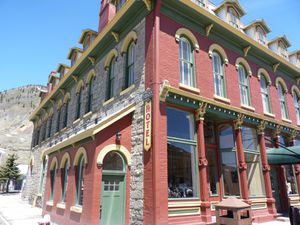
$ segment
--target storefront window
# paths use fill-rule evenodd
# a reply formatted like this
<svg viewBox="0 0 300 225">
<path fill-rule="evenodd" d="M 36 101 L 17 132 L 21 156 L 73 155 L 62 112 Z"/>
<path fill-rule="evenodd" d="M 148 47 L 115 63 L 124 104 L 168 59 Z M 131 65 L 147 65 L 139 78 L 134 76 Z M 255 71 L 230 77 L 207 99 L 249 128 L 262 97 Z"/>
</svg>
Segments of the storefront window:
<svg viewBox="0 0 300 225">
<path fill-rule="evenodd" d="M 285 165 L 284 168 L 285 166 L 285 170 L 286 182 L 287 192 L 289 195 L 298 194 L 297 184 L 296 182 L 296 178 L 293 167 L 292 165 Z"/>
<path fill-rule="evenodd" d="M 216 153 L 214 149 L 207 149 L 206 154 L 208 162 L 208 178 L 209 190 L 210 196 L 213 196 L 218 195 L 218 181 L 217 166 L 217 162 Z"/>
<path fill-rule="evenodd" d="M 205 144 L 215 144 L 215 136 L 214 127 L 214 123 L 210 121 L 205 121 L 204 124 L 204 132 L 205 140 Z"/>
<path fill-rule="evenodd" d="M 198 181 L 197 176 L 198 178 L 196 167 L 197 169 L 197 154 L 196 147 L 197 145 L 195 135 L 195 123 L 193 114 L 183 111 L 171 108 L 168 108 L 167 111 L 168 145 L 168 198 L 193 198 L 198 196 L 198 192 L 197 185 Z"/>
<path fill-rule="evenodd" d="M 234 145 L 233 130 L 231 125 L 225 125 L 220 127 L 219 131 L 220 149 L 221 154 L 222 170 L 223 183 L 224 195 L 227 196 L 240 196 L 239 183 L 239 179 L 237 167 L 236 153 L 235 150 Z"/>
<path fill-rule="evenodd" d="M 242 135 L 243 147 L 245 156 L 245 160 L 247 164 L 247 173 L 248 181 L 249 195 L 252 197 L 260 197 L 265 196 L 265 192 L 264 192 L 262 175 L 261 170 L 260 153 L 258 147 L 258 143 L 256 130 L 252 128 L 243 126 L 242 129 Z"/>
</svg>

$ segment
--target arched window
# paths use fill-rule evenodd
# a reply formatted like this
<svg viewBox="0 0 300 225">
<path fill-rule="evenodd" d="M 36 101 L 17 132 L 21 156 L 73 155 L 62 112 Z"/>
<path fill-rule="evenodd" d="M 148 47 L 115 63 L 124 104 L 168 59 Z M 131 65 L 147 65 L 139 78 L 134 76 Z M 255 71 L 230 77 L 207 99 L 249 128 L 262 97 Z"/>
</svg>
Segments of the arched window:
<svg viewBox="0 0 300 225">
<path fill-rule="evenodd" d="M 285 92 L 283 88 L 281 83 L 278 83 L 278 85 L 277 89 L 280 102 L 280 106 L 281 110 L 282 118 L 288 119 L 288 113 L 287 109 L 286 100 Z"/>
<path fill-rule="evenodd" d="M 263 30 L 259 27 L 257 27 L 257 34 L 258 42 L 265 45 L 266 41 L 265 43 L 265 34 Z"/>
<path fill-rule="evenodd" d="M 60 107 L 59 109 L 58 107 L 57 114 L 57 119 L 56 123 L 57 121 L 56 126 L 56 132 L 59 132 L 60 128 L 61 117 L 61 113 L 62 107 Z"/>
<path fill-rule="evenodd" d="M 249 81 L 248 76 L 246 72 L 245 67 L 243 65 L 239 64 L 238 68 L 239 82 L 240 93 L 241 103 L 244 105 L 250 106 L 251 104 L 250 92 L 249 87 Z"/>
<path fill-rule="evenodd" d="M 180 69 L 180 83 L 185 84 L 185 85 L 195 87 L 194 67 L 194 53 L 189 40 L 184 37 L 180 37 L 179 43 Z"/>
<path fill-rule="evenodd" d="M 110 171 L 124 171 L 125 168 L 124 165 L 123 157 L 118 153 L 114 151 L 110 152 L 109 152 L 105 157 L 103 161 L 103 170 Z"/>
<path fill-rule="evenodd" d="M 93 78 L 91 78 L 88 85 L 88 94 L 87 98 L 86 109 L 85 113 L 87 113 L 91 111 L 92 111 L 92 107 L 93 93 Z"/>
<path fill-rule="evenodd" d="M 83 200 L 84 182 L 84 174 L 85 158 L 83 154 L 79 157 L 79 158 L 76 171 L 77 174 L 76 179 L 76 205 L 78 206 L 82 206 L 83 204 Z"/>
<path fill-rule="evenodd" d="M 68 100 L 65 104 L 64 109 L 64 115 L 63 128 L 67 127 L 68 119 L 68 114 L 69 106 L 69 102 Z"/>
<path fill-rule="evenodd" d="M 90 35 L 87 35 L 83 43 L 83 50 L 85 50 L 89 47 L 90 41 Z"/>
<path fill-rule="evenodd" d="M 66 159 L 64 163 L 64 165 L 62 169 L 61 170 L 61 183 L 62 187 L 61 185 L 62 191 L 61 202 L 64 203 L 66 198 L 67 187 L 68 181 L 68 176 L 70 163 L 68 159 Z"/>
<path fill-rule="evenodd" d="M 239 19 L 238 15 L 234 9 L 233 8 L 229 8 L 229 21 L 230 25 L 231 25 L 236 28 L 239 28 Z"/>
<path fill-rule="evenodd" d="M 49 138 L 51 134 L 52 128 L 53 119 L 53 115 L 51 115 L 48 120 L 48 127 L 47 138 Z"/>
<path fill-rule="evenodd" d="M 80 118 L 81 110 L 81 106 L 82 92 L 82 88 L 80 88 L 79 92 L 77 94 L 77 99 L 76 114 L 76 118 L 74 119 L 78 119 Z"/>
<path fill-rule="evenodd" d="M 222 59 L 219 53 L 215 51 L 213 51 L 212 56 L 213 66 L 214 84 L 215 95 L 222 97 L 226 97 L 225 82 L 224 64 Z"/>
<path fill-rule="evenodd" d="M 108 76 L 107 89 L 107 93 L 106 100 L 107 100 L 111 99 L 114 95 L 114 88 L 115 72 L 115 58 L 114 56 L 111 60 L 109 67 Z"/>
<path fill-rule="evenodd" d="M 71 59 L 71 65 L 72 67 L 75 63 L 77 59 L 77 52 L 74 52 Z"/>
<path fill-rule="evenodd" d="M 134 84 L 135 75 L 134 72 L 135 54 L 135 45 L 133 41 L 132 41 L 129 46 L 127 52 L 127 57 L 126 72 L 125 89 L 133 84 Z"/>
<path fill-rule="evenodd" d="M 54 197 L 55 187 L 56 176 L 57 162 L 54 162 L 50 170 L 50 183 L 51 187 L 50 196 L 50 201 L 53 201 Z"/>
<path fill-rule="evenodd" d="M 293 91 L 293 100 L 296 113 L 297 123 L 298 125 L 300 122 L 300 107 L 299 103 L 300 105 L 299 101 L 299 99 L 300 101 L 299 96 L 296 92 L 297 91 Z"/>
<path fill-rule="evenodd" d="M 268 83 L 265 76 L 262 73 L 260 76 L 260 89 L 264 112 L 268 113 L 272 113 L 271 105 L 270 101 L 269 88 Z"/>
<path fill-rule="evenodd" d="M 288 58 L 287 54 L 287 50 L 285 46 L 281 40 L 278 44 L 278 50 L 279 54 L 285 58 Z"/>
</svg>

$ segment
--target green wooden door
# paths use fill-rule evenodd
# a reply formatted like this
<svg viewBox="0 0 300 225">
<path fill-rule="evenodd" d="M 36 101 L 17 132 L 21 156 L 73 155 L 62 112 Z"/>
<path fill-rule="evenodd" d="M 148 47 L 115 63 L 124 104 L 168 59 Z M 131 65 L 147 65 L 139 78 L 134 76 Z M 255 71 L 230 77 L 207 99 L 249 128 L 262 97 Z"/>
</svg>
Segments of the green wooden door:
<svg viewBox="0 0 300 225">
<path fill-rule="evenodd" d="M 100 213 L 100 225 L 121 225 L 125 224 L 125 197 L 125 175 L 114 175 L 116 174 L 104 175 L 103 173 L 102 180 L 101 200 Z"/>
</svg>

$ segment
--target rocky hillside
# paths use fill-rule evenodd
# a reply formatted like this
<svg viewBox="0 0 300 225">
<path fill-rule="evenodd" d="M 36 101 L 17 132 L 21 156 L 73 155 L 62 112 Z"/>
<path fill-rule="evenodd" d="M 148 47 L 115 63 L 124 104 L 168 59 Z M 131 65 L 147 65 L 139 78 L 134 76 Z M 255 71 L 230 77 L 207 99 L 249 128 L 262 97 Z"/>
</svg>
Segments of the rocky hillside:
<svg viewBox="0 0 300 225">
<path fill-rule="evenodd" d="M 39 90 L 41 86 L 31 85 L 21 87 L 1 92 L 0 93 L 0 150 L 5 152 L 4 156 L 13 153 L 17 153 L 19 157 L 18 163 L 23 164 L 28 164 L 29 159 L 32 133 L 33 128 L 33 124 L 28 119 L 30 115 L 37 106 L 40 100 L 39 95 Z M 2 157 L 0 164 L 4 162 L 5 158 L 6 157 Z"/>
</svg>

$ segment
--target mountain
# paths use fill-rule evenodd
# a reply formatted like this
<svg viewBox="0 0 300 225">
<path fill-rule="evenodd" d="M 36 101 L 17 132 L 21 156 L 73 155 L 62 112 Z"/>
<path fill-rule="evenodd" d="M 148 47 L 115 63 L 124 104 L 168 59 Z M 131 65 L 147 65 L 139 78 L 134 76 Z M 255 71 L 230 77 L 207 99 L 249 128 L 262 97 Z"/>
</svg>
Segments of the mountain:
<svg viewBox="0 0 300 225">
<path fill-rule="evenodd" d="M 35 85 L 29 85 L 21 87 L 12 89 L 6 91 L 0 92 L 0 155 L 2 151 L 2 157 L 0 157 L 0 164 L 4 162 L 7 155 L 9 154 L 16 153 L 19 157 L 18 164 L 29 164 L 31 141 L 33 128 L 33 124 L 28 119 L 30 115 L 33 111 L 38 105 L 40 101 L 39 95 L 41 86 Z"/>
</svg>

